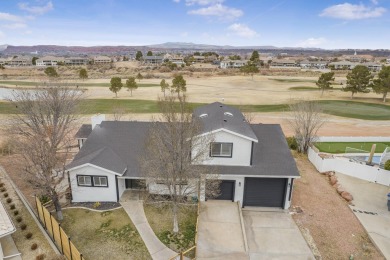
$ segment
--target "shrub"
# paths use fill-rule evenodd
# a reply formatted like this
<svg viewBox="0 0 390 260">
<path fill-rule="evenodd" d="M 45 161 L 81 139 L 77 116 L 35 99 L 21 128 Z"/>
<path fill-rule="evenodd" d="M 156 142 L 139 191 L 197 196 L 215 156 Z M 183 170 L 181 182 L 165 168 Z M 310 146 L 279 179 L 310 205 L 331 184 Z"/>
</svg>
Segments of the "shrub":
<svg viewBox="0 0 390 260">
<path fill-rule="evenodd" d="M 41 254 L 36 256 L 36 260 L 42 260 L 46 258 L 46 255 L 45 254 Z"/>
<path fill-rule="evenodd" d="M 33 234 L 30 232 L 29 232 L 25 235 L 26 239 L 28 239 L 32 238 Z"/>
<path fill-rule="evenodd" d="M 15 204 L 11 204 L 10 207 L 11 210 L 14 210 L 15 208 Z"/>
<path fill-rule="evenodd" d="M 16 216 L 16 221 L 20 223 L 23 219 L 21 218 L 23 217 L 19 216 L 17 218 Z"/>
<path fill-rule="evenodd" d="M 16 211 L 15 209 L 14 214 L 16 217 L 19 213 L 19 211 L 17 210 Z"/>
<path fill-rule="evenodd" d="M 387 160 L 384 165 L 384 169 L 390 171 L 390 160 Z"/>
<path fill-rule="evenodd" d="M 0 189 L 1 192 L 5 192 L 6 191 L 6 187 L 5 189 L 4 187 Z"/>
<path fill-rule="evenodd" d="M 34 242 L 31 246 L 31 250 L 36 250 L 38 247 L 39 246 L 35 243 Z"/>
<path fill-rule="evenodd" d="M 295 138 L 296 137 L 287 137 L 286 140 L 290 149 L 295 150 L 297 150 L 298 146 L 297 142 Z"/>
<path fill-rule="evenodd" d="M 50 201 L 50 197 L 48 195 L 42 194 L 44 195 L 39 196 L 39 199 L 42 204 L 45 204 Z"/>
<path fill-rule="evenodd" d="M 4 197 L 8 197 L 10 195 L 8 193 L 4 193 Z"/>
<path fill-rule="evenodd" d="M 93 205 L 94 210 L 95 209 L 100 207 L 101 205 L 101 203 L 99 202 L 95 202 Z"/>
<path fill-rule="evenodd" d="M 12 201 L 12 199 L 11 198 L 7 198 L 6 202 L 9 203 L 13 202 Z"/>
<path fill-rule="evenodd" d="M 25 224 L 23 224 L 19 227 L 23 230 L 25 230 L 27 227 L 27 225 Z"/>
</svg>

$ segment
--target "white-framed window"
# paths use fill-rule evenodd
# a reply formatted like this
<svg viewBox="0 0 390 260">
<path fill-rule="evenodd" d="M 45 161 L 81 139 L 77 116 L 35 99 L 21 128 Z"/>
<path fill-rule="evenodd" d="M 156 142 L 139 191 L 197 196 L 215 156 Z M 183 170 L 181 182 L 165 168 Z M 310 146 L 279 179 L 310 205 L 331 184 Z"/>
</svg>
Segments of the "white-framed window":
<svg viewBox="0 0 390 260">
<path fill-rule="evenodd" d="M 81 186 L 92 186 L 92 181 L 91 176 L 82 175 L 78 175 L 77 177 L 78 185 Z"/>
<path fill-rule="evenodd" d="M 94 186 L 99 187 L 108 187 L 108 183 L 107 178 L 106 176 L 93 176 L 93 180 Z"/>
<path fill-rule="evenodd" d="M 233 143 L 232 143 L 213 142 L 210 145 L 210 157 L 226 157 L 230 158 L 232 157 Z"/>
</svg>

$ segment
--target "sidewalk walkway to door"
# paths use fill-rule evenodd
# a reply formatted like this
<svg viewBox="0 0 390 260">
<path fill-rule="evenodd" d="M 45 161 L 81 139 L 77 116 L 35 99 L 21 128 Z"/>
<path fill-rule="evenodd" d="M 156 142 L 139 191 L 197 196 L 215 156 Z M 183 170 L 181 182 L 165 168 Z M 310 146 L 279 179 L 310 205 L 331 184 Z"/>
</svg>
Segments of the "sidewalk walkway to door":
<svg viewBox="0 0 390 260">
<path fill-rule="evenodd" d="M 199 219 L 197 250 L 196 255 L 198 260 L 203 259 L 220 259 L 233 260 L 249 259 L 246 249 L 245 234 L 243 233 L 242 222 L 238 205 L 234 202 L 221 200 L 210 200 L 212 201 L 202 202 L 201 205 Z"/>
<path fill-rule="evenodd" d="M 167 260 L 177 255 L 177 253 L 166 247 L 156 236 L 149 224 L 144 213 L 143 202 L 139 200 L 132 201 L 128 201 L 120 202 L 126 212 L 127 213 L 137 229 L 147 248 L 150 254 L 154 260 Z"/>
</svg>

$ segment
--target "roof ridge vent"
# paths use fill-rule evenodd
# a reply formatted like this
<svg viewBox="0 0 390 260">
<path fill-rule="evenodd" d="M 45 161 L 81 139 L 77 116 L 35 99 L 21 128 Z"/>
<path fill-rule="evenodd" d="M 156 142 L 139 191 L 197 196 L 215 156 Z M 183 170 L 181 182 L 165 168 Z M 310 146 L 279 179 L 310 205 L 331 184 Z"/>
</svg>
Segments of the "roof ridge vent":
<svg viewBox="0 0 390 260">
<path fill-rule="evenodd" d="M 204 113 L 199 116 L 200 118 L 204 118 L 208 116 L 208 114 L 206 113 Z"/>
<path fill-rule="evenodd" d="M 224 115 L 231 117 L 233 117 L 233 114 L 230 112 L 224 112 Z"/>
</svg>

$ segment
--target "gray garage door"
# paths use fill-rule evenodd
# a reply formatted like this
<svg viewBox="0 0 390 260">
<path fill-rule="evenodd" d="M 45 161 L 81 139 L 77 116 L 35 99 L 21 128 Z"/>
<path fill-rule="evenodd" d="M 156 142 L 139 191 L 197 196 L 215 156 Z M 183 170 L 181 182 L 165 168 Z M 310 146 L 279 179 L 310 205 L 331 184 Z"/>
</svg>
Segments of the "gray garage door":
<svg viewBox="0 0 390 260">
<path fill-rule="evenodd" d="M 243 206 L 249 206 L 272 207 L 284 207 L 284 202 L 285 197 L 286 183 L 287 179 L 275 178 L 245 178 L 244 199 Z"/>
<path fill-rule="evenodd" d="M 211 199 L 224 200 L 229 200 L 234 201 L 235 182 L 236 181 L 230 180 L 222 180 L 220 186 L 220 195 L 214 198 L 209 198 Z M 206 184 L 207 186 L 207 183 Z"/>
</svg>

